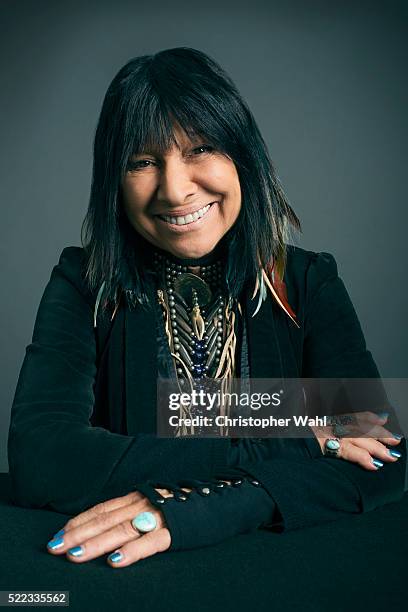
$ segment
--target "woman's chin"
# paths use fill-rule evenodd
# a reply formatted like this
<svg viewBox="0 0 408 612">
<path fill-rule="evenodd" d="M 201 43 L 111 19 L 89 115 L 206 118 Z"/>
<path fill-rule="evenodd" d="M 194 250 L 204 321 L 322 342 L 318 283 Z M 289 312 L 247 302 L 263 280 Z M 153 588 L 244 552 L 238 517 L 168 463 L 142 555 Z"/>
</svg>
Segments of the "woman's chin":
<svg viewBox="0 0 408 612">
<path fill-rule="evenodd" d="M 209 242 L 208 240 L 198 242 L 193 245 L 191 240 L 188 244 L 182 245 L 182 241 L 160 241 L 160 248 L 170 253 L 174 256 L 181 259 L 197 259 L 206 256 L 214 250 L 221 238 L 221 237 L 217 240 Z"/>
<path fill-rule="evenodd" d="M 165 250 L 169 251 L 172 255 L 180 259 L 197 259 L 203 257 L 207 255 L 212 251 L 214 247 L 210 246 L 210 247 L 202 249 L 194 250 L 186 250 L 172 249 L 166 248 Z"/>
</svg>

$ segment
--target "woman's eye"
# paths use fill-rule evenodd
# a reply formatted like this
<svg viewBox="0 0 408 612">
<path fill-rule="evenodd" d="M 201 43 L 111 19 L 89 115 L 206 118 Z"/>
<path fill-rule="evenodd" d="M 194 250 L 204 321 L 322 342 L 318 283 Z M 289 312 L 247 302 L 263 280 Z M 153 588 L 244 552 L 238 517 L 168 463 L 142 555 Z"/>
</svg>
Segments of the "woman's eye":
<svg viewBox="0 0 408 612">
<path fill-rule="evenodd" d="M 139 160 L 129 160 L 127 164 L 127 171 L 136 171 L 152 167 L 157 163 L 153 161 L 146 159 L 141 159 Z M 212 153 L 215 149 L 212 145 L 201 145 L 196 147 L 192 150 L 194 156 L 207 153 Z"/>
<path fill-rule="evenodd" d="M 194 152 L 202 153 L 209 152 L 213 152 L 215 148 L 209 145 L 201 145 L 193 149 Z"/>
<path fill-rule="evenodd" d="M 150 167 L 150 164 L 154 163 L 151 160 L 139 160 L 135 161 L 128 161 L 127 168 L 127 170 L 137 170 Z"/>
</svg>

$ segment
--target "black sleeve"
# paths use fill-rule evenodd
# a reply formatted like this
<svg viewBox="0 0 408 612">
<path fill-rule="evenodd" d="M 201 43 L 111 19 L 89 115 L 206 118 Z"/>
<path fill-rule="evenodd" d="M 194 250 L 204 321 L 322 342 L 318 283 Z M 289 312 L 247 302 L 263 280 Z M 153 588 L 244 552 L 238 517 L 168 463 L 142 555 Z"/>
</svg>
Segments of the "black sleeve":
<svg viewBox="0 0 408 612">
<path fill-rule="evenodd" d="M 41 508 L 46 507 L 68 514 L 76 514 L 104 499 L 128 493 L 136 479 L 157 478 L 210 477 L 218 462 L 223 466 L 226 462 L 229 441 L 218 439 L 159 439 L 155 435 L 143 434 L 132 437 L 113 433 L 104 428 L 91 426 L 90 420 L 94 407 L 94 388 L 96 377 L 96 345 L 93 324 L 93 300 L 89 298 L 80 281 L 79 270 L 82 248 L 68 247 L 62 253 L 58 264 L 54 268 L 41 300 L 35 322 L 32 341 L 26 348 L 26 352 L 19 376 L 12 406 L 8 443 L 8 459 L 14 502 L 21 506 Z"/>
<path fill-rule="evenodd" d="M 252 462 L 242 466 L 243 470 L 259 480 L 273 497 L 282 516 L 282 528 L 288 530 L 303 527 L 343 517 L 350 513 L 368 512 L 387 503 L 399 500 L 404 492 L 407 457 L 405 438 L 394 448 L 403 454 L 396 462 L 386 462 L 376 471 L 370 471 L 352 462 L 324 456 L 316 439 L 312 437 L 303 441 L 299 438 L 299 444 L 307 444 L 311 457 L 275 457 L 263 462 Z M 379 378 L 379 372 L 371 354 L 367 349 L 363 333 L 355 310 L 344 284 L 338 275 L 335 259 L 330 253 L 317 253 L 312 261 L 308 273 L 308 285 L 305 316 L 303 363 L 302 377 L 331 378 Z"/>
<path fill-rule="evenodd" d="M 336 520 L 351 514 L 369 511 L 390 502 L 399 500 L 403 496 L 407 450 L 405 439 L 397 446 L 402 455 L 396 462 L 386 463 L 376 471 L 368 471 L 356 464 L 339 459 L 322 456 L 308 459 L 270 459 L 261 463 L 248 464 L 242 467 L 243 473 L 249 474 L 260 481 L 273 498 L 281 516 L 280 530 L 286 531 L 314 525 L 323 522 Z"/>
<path fill-rule="evenodd" d="M 230 469 L 228 476 L 225 470 L 223 478 L 229 480 L 231 484 L 216 478 L 207 481 L 199 480 L 182 480 L 175 484 L 164 482 L 150 482 L 135 485 L 135 489 L 145 495 L 155 507 L 162 511 L 166 524 L 171 536 L 170 550 L 183 550 L 210 546 L 236 535 L 250 532 L 262 527 L 270 527 L 277 520 L 276 507 L 272 498 L 256 479 L 242 475 L 237 477 L 239 471 Z M 157 488 L 167 488 L 173 493 L 172 497 L 164 497 L 154 490 Z M 186 493 L 181 487 L 188 487 L 192 490 Z"/>
</svg>

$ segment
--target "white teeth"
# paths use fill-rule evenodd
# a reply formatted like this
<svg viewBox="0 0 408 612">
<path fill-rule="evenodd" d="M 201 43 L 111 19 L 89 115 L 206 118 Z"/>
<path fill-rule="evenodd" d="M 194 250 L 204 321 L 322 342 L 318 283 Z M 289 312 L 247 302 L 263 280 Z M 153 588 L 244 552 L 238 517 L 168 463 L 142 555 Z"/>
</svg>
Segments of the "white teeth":
<svg viewBox="0 0 408 612">
<path fill-rule="evenodd" d="M 160 216 L 160 218 L 171 224 L 184 225 L 191 223 L 204 216 L 208 211 L 211 205 L 210 204 L 202 208 L 192 214 L 189 214 L 185 216 L 172 217 L 168 216 Z"/>
</svg>

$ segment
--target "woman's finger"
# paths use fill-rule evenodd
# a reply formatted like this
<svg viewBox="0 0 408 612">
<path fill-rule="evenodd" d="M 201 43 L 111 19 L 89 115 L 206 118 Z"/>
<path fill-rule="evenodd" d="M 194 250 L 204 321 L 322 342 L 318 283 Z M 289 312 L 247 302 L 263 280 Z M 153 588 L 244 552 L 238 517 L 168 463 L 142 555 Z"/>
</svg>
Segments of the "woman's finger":
<svg viewBox="0 0 408 612">
<path fill-rule="evenodd" d="M 391 450 L 387 448 L 384 444 L 379 441 L 369 438 L 357 438 L 355 439 L 351 438 L 347 440 L 353 443 L 356 447 L 361 448 L 369 452 L 372 458 L 380 459 L 382 461 L 389 462 L 393 462 L 397 461 L 401 454 L 397 451 L 393 449 Z M 342 446 L 346 440 L 342 439 L 341 444 Z M 395 453 L 393 455 L 390 453 Z"/>
<path fill-rule="evenodd" d="M 143 499 L 143 495 L 137 491 L 133 491 L 127 495 L 115 498 L 102 502 L 79 514 L 68 521 L 64 528 L 65 532 L 77 527 L 92 520 L 97 517 L 120 508 L 127 506 Z"/>
<path fill-rule="evenodd" d="M 342 438 L 338 456 L 338 458 L 356 463 L 369 470 L 376 470 L 383 467 L 383 462 L 394 462 L 398 460 L 398 457 L 391 456 L 385 446 L 375 440 L 368 438 L 359 438 L 355 439 L 351 438 Z"/>
<path fill-rule="evenodd" d="M 386 440 L 386 443 L 397 444 L 401 441 L 395 438 L 390 432 L 381 425 L 372 424 L 369 428 L 363 425 L 362 424 L 361 428 L 353 426 L 349 427 L 346 435 L 349 437 L 367 439 L 380 439 Z"/>
<path fill-rule="evenodd" d="M 95 557 L 103 553 L 97 551 L 103 550 L 106 545 L 107 534 L 112 535 L 112 530 L 119 525 L 128 525 L 133 531 L 126 532 L 126 528 L 120 527 L 120 531 L 115 534 L 120 536 L 127 533 L 131 535 L 138 534 L 131 525 L 131 520 L 140 513 L 146 511 L 152 511 L 159 514 L 156 517 L 159 527 L 164 526 L 164 519 L 159 511 L 154 508 L 147 499 L 142 496 L 142 499 L 134 503 L 95 516 L 84 523 L 70 529 L 62 536 L 52 540 L 47 545 L 48 551 L 54 554 L 59 555 L 79 546 L 84 548 L 76 552 L 76 556 L 84 560 Z M 119 544 L 123 543 L 123 540 L 119 538 L 116 542 L 109 539 L 108 550 L 110 550 Z"/>
<path fill-rule="evenodd" d="M 350 424 L 341 426 L 342 430 L 341 434 L 336 435 L 336 426 L 322 427 L 311 427 L 323 450 L 325 439 L 329 437 L 340 437 L 343 439 L 356 438 L 367 439 L 371 438 L 376 439 L 385 444 L 396 446 L 401 442 L 402 437 L 393 434 L 381 425 L 377 424 L 374 424 L 374 420 L 368 423 L 360 420 L 360 424 Z"/>
<path fill-rule="evenodd" d="M 134 541 L 130 541 L 113 552 L 107 559 L 108 564 L 115 568 L 128 566 L 140 560 L 166 550 L 170 547 L 171 541 L 171 536 L 168 528 L 161 528 L 145 534 Z"/>
<path fill-rule="evenodd" d="M 364 468 L 373 471 L 377 471 L 381 466 L 373 464 L 373 458 L 370 454 L 368 450 L 355 445 L 350 439 L 342 439 L 339 451 L 338 458 L 359 464 Z"/>
<path fill-rule="evenodd" d="M 394 437 L 396 436 L 387 432 L 387 436 L 392 436 L 390 437 L 379 437 L 378 440 L 383 443 L 389 445 L 397 445 L 401 442 L 402 438 L 403 437 Z"/>
<path fill-rule="evenodd" d="M 80 539 L 76 538 L 71 544 L 67 545 L 64 551 L 69 561 L 76 563 L 83 563 L 92 560 L 121 546 L 132 540 L 140 538 L 142 536 L 132 527 L 130 519 L 117 525 L 113 528 L 89 539 Z"/>
<path fill-rule="evenodd" d="M 71 561 L 78 563 L 86 562 L 125 545 L 136 540 L 141 539 L 145 534 L 141 535 L 131 524 L 131 520 L 141 512 L 147 510 L 154 514 L 157 524 L 156 531 L 165 527 L 165 522 L 161 512 L 150 505 L 142 509 L 139 507 L 135 509 L 122 521 L 111 528 L 93 537 L 83 540 L 79 534 L 75 536 L 81 543 L 68 549 L 67 554 L 67 558 Z"/>
<path fill-rule="evenodd" d="M 402 437 L 395 435 L 387 429 L 382 425 L 378 424 L 374 425 L 374 424 L 370 427 L 364 426 L 364 429 L 351 429 L 349 433 L 345 434 L 351 437 L 371 438 L 379 440 L 386 444 L 394 445 L 398 445 L 401 441 Z M 352 435 L 354 430 L 354 436 Z"/>
</svg>

